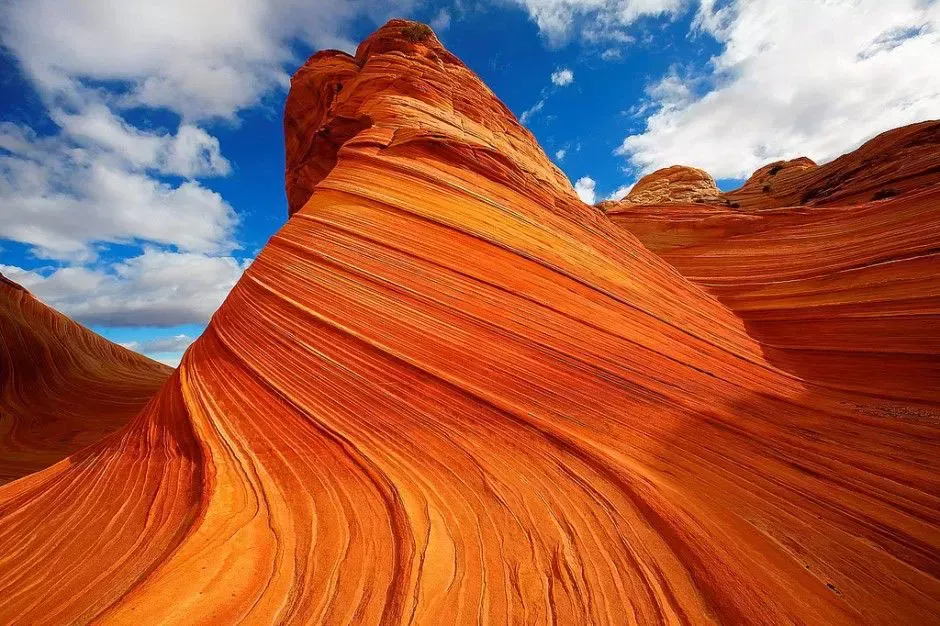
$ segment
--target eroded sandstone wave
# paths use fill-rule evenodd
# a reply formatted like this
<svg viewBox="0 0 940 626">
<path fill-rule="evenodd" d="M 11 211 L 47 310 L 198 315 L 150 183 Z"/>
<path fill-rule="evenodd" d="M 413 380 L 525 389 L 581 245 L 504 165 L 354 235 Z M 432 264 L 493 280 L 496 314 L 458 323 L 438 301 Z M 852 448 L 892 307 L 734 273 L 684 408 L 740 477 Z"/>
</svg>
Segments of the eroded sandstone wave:
<svg viewBox="0 0 940 626">
<path fill-rule="evenodd" d="M 0 490 L 0 621 L 139 623 L 640 623 L 926 623 L 940 618 L 938 429 L 929 423 L 890 419 L 858 409 L 843 392 L 813 387 L 769 363 L 739 317 L 577 197 L 567 181 L 492 93 L 421 25 L 394 20 L 363 42 L 356 55 L 318 53 L 295 75 L 285 117 L 291 217 L 255 260 L 156 399 L 126 428 L 83 454 Z"/>
<path fill-rule="evenodd" d="M 127 424 L 170 376 L 171 369 L 106 340 L 41 303 L 26 290 L 0 275 L 0 443 L 0 485 L 49 466 Z"/>
<path fill-rule="evenodd" d="M 856 150 L 820 167 L 800 161 L 772 164 L 758 170 L 741 190 L 726 195 L 740 199 L 758 198 L 742 208 L 671 202 L 638 205 L 624 202 L 606 212 L 610 219 L 634 234 L 688 278 L 710 291 L 747 323 L 748 332 L 765 346 L 765 354 L 774 364 L 809 380 L 892 401 L 927 403 L 935 408 L 892 409 L 895 414 L 939 415 L 935 407 L 940 403 L 940 271 L 940 122 L 925 122 L 887 132 Z M 761 206 L 759 185 L 773 177 L 790 180 L 776 199 L 798 203 L 807 190 L 817 190 L 810 205 L 777 206 L 768 195 Z"/>
</svg>

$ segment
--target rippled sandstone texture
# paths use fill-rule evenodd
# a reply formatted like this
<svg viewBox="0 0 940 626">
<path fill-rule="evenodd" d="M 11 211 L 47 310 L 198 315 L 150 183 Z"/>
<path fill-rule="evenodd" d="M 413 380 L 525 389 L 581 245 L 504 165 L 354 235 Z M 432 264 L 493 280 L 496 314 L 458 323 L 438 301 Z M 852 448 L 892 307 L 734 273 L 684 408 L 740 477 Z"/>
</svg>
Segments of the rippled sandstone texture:
<svg viewBox="0 0 940 626">
<path fill-rule="evenodd" d="M 726 195 L 742 201 L 742 209 L 681 203 L 637 205 L 622 203 L 606 212 L 611 220 L 632 232 L 686 276 L 711 292 L 745 321 L 749 333 L 763 344 L 765 356 L 774 364 L 811 381 L 906 404 L 883 410 L 899 416 L 940 415 L 935 409 L 940 401 L 940 237 L 940 122 L 925 122 L 887 132 L 833 162 L 819 167 L 805 159 L 771 164 L 758 170 L 741 189 Z M 768 194 L 761 205 L 759 186 L 776 177 L 778 194 Z M 810 196 L 812 205 L 776 206 L 787 199 L 797 202 Z"/>
<path fill-rule="evenodd" d="M 127 428 L 82 455 L 0 489 L 0 621 L 133 623 L 462 624 L 480 623 L 926 623 L 940 619 L 938 429 L 927 422 L 883 418 L 851 402 L 853 396 L 813 387 L 770 365 L 737 316 L 586 204 L 508 111 L 425 27 L 394 20 L 364 41 L 354 57 L 333 51 L 315 55 L 294 77 L 285 115 L 290 219 L 258 256 L 159 395 Z"/>
<path fill-rule="evenodd" d="M 820 167 L 805 157 L 789 161 L 772 163 L 756 171 L 741 188 L 726 194 L 726 198 L 746 209 L 761 209 L 801 205 L 820 206 L 842 206 L 860 204 L 896 196 L 935 185 L 940 179 L 940 122 L 926 121 L 882 133 L 853 151 Z"/>
<path fill-rule="evenodd" d="M 171 369 L 108 341 L 43 304 L 22 287 L 0 275 L 0 435 L 0 485 L 47 467 L 125 425 L 135 416 L 169 376 Z"/>
<path fill-rule="evenodd" d="M 628 212 L 637 205 L 655 205 L 682 202 L 723 205 L 747 210 L 802 206 L 844 206 L 886 199 L 932 186 L 940 179 L 940 125 L 935 121 L 926 121 L 882 133 L 857 149 L 822 166 L 805 157 L 770 163 L 760 168 L 738 189 L 725 193 L 720 192 L 708 173 L 693 167 L 676 165 L 658 170 L 641 178 L 624 199 L 615 201 L 605 200 L 596 205 L 604 211 Z M 691 212 L 701 215 L 712 215 L 707 209 Z"/>
<path fill-rule="evenodd" d="M 711 175 L 700 169 L 679 165 L 674 165 L 651 173 L 641 178 L 620 203 L 651 204 L 666 202 L 724 203 L 721 193 Z"/>
</svg>

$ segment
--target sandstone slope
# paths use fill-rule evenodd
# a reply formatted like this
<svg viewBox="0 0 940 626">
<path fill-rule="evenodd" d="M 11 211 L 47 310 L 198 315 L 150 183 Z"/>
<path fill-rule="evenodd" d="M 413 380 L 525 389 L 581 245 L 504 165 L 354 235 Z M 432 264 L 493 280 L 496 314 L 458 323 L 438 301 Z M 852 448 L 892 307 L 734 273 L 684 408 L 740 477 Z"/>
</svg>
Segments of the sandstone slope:
<svg viewBox="0 0 940 626">
<path fill-rule="evenodd" d="M 920 414 L 920 403 L 940 404 L 940 271 L 940 168 L 940 122 L 929 122 L 889 131 L 828 165 L 778 164 L 761 168 L 738 194 L 772 176 L 789 179 L 787 195 L 792 200 L 822 187 L 829 191 L 815 196 L 820 205 L 761 208 L 756 201 L 742 209 L 679 203 L 637 206 L 624 203 L 608 211 L 609 219 L 633 233 L 687 277 L 713 293 L 747 323 L 748 332 L 762 343 L 771 362 L 808 380 L 890 400 L 916 404 L 905 409 L 891 408 L 895 414 Z M 872 189 L 891 188 L 898 192 L 873 201 Z"/>
<path fill-rule="evenodd" d="M 857 149 L 821 166 L 806 158 L 772 163 L 756 171 L 741 188 L 727 193 L 726 198 L 745 209 L 771 208 L 801 205 L 824 206 L 859 204 L 902 195 L 907 192 L 935 185 L 940 181 L 940 123 L 934 119 L 885 132 L 865 143 Z"/>
<path fill-rule="evenodd" d="M 723 205 L 748 211 L 801 206 L 843 206 L 883 200 L 937 185 L 940 180 L 940 123 L 934 119 L 887 131 L 866 142 L 857 149 L 821 166 L 806 157 L 769 163 L 755 171 L 740 188 L 722 194 L 708 172 L 689 166 L 675 165 L 655 171 L 641 178 L 623 199 L 601 201 L 597 206 L 605 212 L 638 210 L 641 215 L 651 212 L 636 205 L 649 207 L 674 203 L 690 203 Z M 703 215 L 709 214 L 708 209 L 697 209 Z"/>
<path fill-rule="evenodd" d="M 157 398 L 125 430 L 70 460 L 0 490 L 0 622 L 396 624 L 539 623 L 925 623 L 940 619 L 940 497 L 938 428 L 925 422 L 885 419 L 847 403 L 848 395 L 812 388 L 770 365 L 735 315 L 577 197 L 566 180 L 497 98 L 421 25 L 393 20 L 361 44 L 354 57 L 336 51 L 316 54 L 294 77 L 285 115 L 291 218 L 257 257 Z"/>
<path fill-rule="evenodd" d="M 0 485 L 49 466 L 127 424 L 156 392 L 169 376 L 171 369 L 110 342 L 41 303 L 22 287 L 0 275 L 0 443 Z"/>
</svg>

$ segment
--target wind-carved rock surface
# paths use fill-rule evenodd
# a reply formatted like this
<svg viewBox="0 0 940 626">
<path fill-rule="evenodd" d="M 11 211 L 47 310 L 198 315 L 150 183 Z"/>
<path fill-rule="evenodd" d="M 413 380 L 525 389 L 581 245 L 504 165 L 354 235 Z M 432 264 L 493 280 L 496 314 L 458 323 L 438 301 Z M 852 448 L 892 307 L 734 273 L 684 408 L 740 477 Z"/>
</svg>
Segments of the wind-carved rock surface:
<svg viewBox="0 0 940 626">
<path fill-rule="evenodd" d="M 940 292 L 940 130 L 940 122 L 926 122 L 889 131 L 836 160 L 818 167 L 808 160 L 773 163 L 758 170 L 741 189 L 726 195 L 744 203 L 741 209 L 678 203 L 638 206 L 622 204 L 606 212 L 611 220 L 629 230 L 686 276 L 712 293 L 744 319 L 751 335 L 761 341 L 771 362 L 805 379 L 890 400 L 931 404 L 933 408 L 891 409 L 894 413 L 940 415 L 940 312 L 936 306 Z M 815 205 L 775 206 L 809 197 Z M 762 194 L 760 187 L 775 179 L 776 193 Z"/>
<path fill-rule="evenodd" d="M 857 149 L 821 166 L 806 157 L 770 163 L 756 170 L 740 188 L 722 194 L 708 173 L 690 166 L 676 165 L 658 170 L 641 178 L 624 199 L 602 201 L 596 206 L 605 212 L 636 212 L 641 216 L 649 213 L 653 206 L 674 203 L 690 203 L 723 205 L 743 211 L 803 206 L 842 206 L 883 200 L 936 185 L 940 179 L 940 121 L 927 121 L 884 132 Z M 692 211 L 703 216 L 712 214 L 709 209 L 697 209 Z"/>
<path fill-rule="evenodd" d="M 724 203 L 724 199 L 713 178 L 706 171 L 688 166 L 674 165 L 651 173 L 640 179 L 620 202 L 634 204 L 652 204 L 672 202 Z"/>
<path fill-rule="evenodd" d="M 0 275 L 0 430 L 0 485 L 45 468 L 127 424 L 156 392 L 171 373 L 171 368 L 132 352 L 101 337 L 41 303 L 24 288 Z"/>
<path fill-rule="evenodd" d="M 68 461 L 0 489 L 0 622 L 393 624 L 540 623 L 928 623 L 940 618 L 938 427 L 921 421 L 888 419 L 859 410 L 847 394 L 811 387 L 769 364 L 739 318 L 578 197 L 528 133 L 484 85 L 419 24 L 393 20 L 362 43 L 354 57 L 332 51 L 316 55 L 295 75 L 285 117 L 291 217 L 255 260 L 157 397 L 125 430 Z"/>
<path fill-rule="evenodd" d="M 806 179 L 819 167 L 814 161 L 806 157 L 801 157 L 791 160 L 775 161 L 756 170 L 739 189 L 729 192 L 728 198 L 734 198 L 734 202 L 740 207 L 747 209 L 760 208 L 771 208 L 793 204 L 801 204 L 800 200 L 804 194 L 801 190 L 806 188 Z"/>
<path fill-rule="evenodd" d="M 729 200 L 738 204 L 744 209 L 762 209 L 802 205 L 821 206 L 840 206 L 865 203 L 884 199 L 936 185 L 940 179 L 940 121 L 926 121 L 885 132 L 853 151 L 821 166 L 817 166 L 810 159 L 804 158 L 770 164 L 760 169 L 739 189 L 725 194 Z"/>
</svg>

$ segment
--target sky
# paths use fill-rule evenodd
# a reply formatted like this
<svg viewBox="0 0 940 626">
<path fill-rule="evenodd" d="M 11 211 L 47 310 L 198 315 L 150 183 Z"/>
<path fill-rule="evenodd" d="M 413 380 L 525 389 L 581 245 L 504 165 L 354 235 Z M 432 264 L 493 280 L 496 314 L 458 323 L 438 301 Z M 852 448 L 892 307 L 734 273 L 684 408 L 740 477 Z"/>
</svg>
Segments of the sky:
<svg viewBox="0 0 940 626">
<path fill-rule="evenodd" d="M 329 47 L 353 52 L 357 43 L 392 16 L 429 22 L 443 43 L 483 79 L 532 132 L 586 202 L 622 197 L 639 177 L 661 167 L 682 163 L 708 170 L 725 190 L 734 187 L 764 163 L 803 155 L 825 163 L 886 129 L 940 116 L 940 0 L 191 0 L 116 2 L 109 0 L 0 0 L 0 271 L 54 307 L 114 341 L 171 365 L 177 364 L 246 267 L 287 217 L 281 113 L 291 73 L 314 51 Z"/>
</svg>

